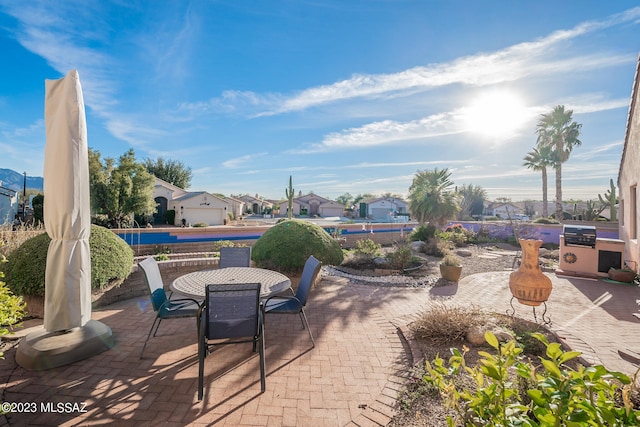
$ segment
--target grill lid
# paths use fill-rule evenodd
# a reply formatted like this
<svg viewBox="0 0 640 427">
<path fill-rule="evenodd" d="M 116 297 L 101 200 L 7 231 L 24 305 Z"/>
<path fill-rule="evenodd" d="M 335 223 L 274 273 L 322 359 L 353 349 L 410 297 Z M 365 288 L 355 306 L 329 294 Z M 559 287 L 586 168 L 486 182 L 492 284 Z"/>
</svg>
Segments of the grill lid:
<svg viewBox="0 0 640 427">
<path fill-rule="evenodd" d="M 596 241 L 596 226 L 580 225 L 564 225 L 563 227 L 564 241 L 565 245 L 569 245 L 590 246 L 595 247 Z"/>
</svg>

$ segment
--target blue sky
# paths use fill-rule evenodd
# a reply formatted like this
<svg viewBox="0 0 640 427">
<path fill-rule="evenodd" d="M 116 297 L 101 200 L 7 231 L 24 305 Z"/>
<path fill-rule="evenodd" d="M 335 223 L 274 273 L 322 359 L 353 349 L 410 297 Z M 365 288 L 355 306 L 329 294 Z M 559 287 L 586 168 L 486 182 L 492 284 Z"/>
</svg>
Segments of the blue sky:
<svg viewBox="0 0 640 427">
<path fill-rule="evenodd" d="M 342 194 L 406 194 L 417 170 L 449 167 L 455 184 L 481 185 L 492 199 L 509 196 L 512 200 L 541 199 L 541 174 L 522 167 L 523 158 L 536 144 L 535 126 L 540 115 L 560 104 L 574 111 L 574 119 L 582 125 L 581 143 L 563 168 L 563 199 L 594 199 L 609 188 L 609 180 L 617 178 L 635 69 L 640 49 L 640 8 L 635 1 L 568 0 L 564 1 L 357 0 L 223 1 L 0 1 L 0 49 L 3 59 L 0 69 L 0 167 L 42 176 L 45 139 L 44 118 L 44 80 L 63 77 L 71 68 L 79 71 L 86 107 L 89 146 L 107 157 L 116 158 L 132 147 L 138 159 L 162 157 L 181 161 L 193 170 L 192 190 L 227 194 L 257 194 L 269 198 L 282 198 L 291 174 L 295 190 L 334 198 Z M 554 198 L 554 177 L 549 171 L 549 200 Z"/>
</svg>

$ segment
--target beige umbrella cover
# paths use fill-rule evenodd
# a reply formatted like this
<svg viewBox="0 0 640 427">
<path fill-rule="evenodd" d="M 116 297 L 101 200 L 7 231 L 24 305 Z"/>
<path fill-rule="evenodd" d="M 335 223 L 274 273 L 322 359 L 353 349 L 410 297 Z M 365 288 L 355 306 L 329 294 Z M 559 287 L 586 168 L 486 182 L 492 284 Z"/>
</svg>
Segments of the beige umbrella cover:
<svg viewBox="0 0 640 427">
<path fill-rule="evenodd" d="M 44 218 L 46 230 L 52 240 L 49 245 L 46 265 L 45 288 L 44 326 L 46 331 L 53 332 L 84 326 L 91 318 L 91 267 L 89 242 L 90 230 L 90 208 L 87 133 L 83 95 L 78 72 L 72 69 L 64 78 L 56 80 L 46 80 L 45 111 L 46 140 L 44 170 Z"/>
</svg>

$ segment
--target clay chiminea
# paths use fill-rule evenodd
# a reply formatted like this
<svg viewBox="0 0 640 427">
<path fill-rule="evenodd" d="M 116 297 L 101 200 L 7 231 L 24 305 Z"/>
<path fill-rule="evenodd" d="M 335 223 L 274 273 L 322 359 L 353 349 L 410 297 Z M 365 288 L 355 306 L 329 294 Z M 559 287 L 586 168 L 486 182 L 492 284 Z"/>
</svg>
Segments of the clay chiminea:
<svg viewBox="0 0 640 427">
<path fill-rule="evenodd" d="M 522 257 L 519 270 L 512 272 L 509 279 L 509 287 L 513 296 L 522 304 L 530 306 L 538 306 L 547 301 L 552 290 L 552 284 L 550 278 L 544 275 L 540 267 L 538 258 L 539 250 L 542 244 L 542 240 L 526 239 L 518 239 L 522 250 Z"/>
</svg>

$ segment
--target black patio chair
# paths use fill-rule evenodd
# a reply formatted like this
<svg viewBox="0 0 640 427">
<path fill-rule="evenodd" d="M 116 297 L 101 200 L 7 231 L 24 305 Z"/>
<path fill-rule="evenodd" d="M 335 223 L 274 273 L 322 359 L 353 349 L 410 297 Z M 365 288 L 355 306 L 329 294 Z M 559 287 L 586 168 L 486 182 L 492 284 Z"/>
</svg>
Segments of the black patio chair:
<svg viewBox="0 0 640 427">
<path fill-rule="evenodd" d="M 206 286 L 206 298 L 198 315 L 199 323 L 198 355 L 199 363 L 198 388 L 198 400 L 202 400 L 204 384 L 204 362 L 212 347 L 219 345 L 238 344 L 252 342 L 254 353 L 258 348 L 260 359 L 261 391 L 264 392 L 266 388 L 266 375 L 264 349 L 263 318 L 260 306 L 260 291 L 261 285 L 256 283 L 210 285 Z"/>
<path fill-rule="evenodd" d="M 251 255 L 251 247 L 220 247 L 220 253 L 219 268 L 234 267 L 250 267 Z"/>
<path fill-rule="evenodd" d="M 314 348 L 315 343 L 304 309 L 306 305 L 310 288 L 315 281 L 320 271 L 321 266 L 321 262 L 311 255 L 305 263 L 299 284 L 295 293 L 290 287 L 293 296 L 280 295 L 267 298 L 263 303 L 263 311 L 267 314 L 299 314 L 304 328 L 306 327 L 309 333 Z"/>
<path fill-rule="evenodd" d="M 151 301 L 156 316 L 152 324 L 143 346 L 140 356 L 141 359 L 144 352 L 151 334 L 155 337 L 158 329 L 162 320 L 167 319 L 183 318 L 192 317 L 196 318 L 200 304 L 197 300 L 189 298 L 184 298 L 171 300 L 167 297 L 164 289 L 164 285 L 158 265 L 153 257 L 148 257 L 138 264 L 143 273 L 144 279 L 149 289 Z"/>
</svg>

